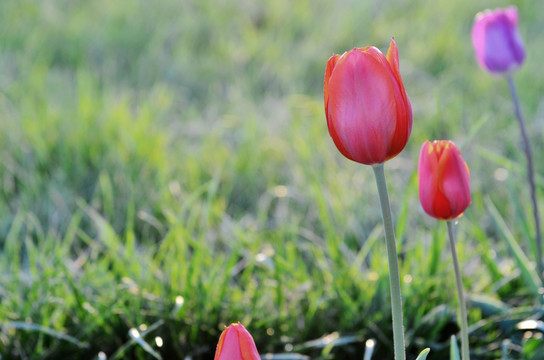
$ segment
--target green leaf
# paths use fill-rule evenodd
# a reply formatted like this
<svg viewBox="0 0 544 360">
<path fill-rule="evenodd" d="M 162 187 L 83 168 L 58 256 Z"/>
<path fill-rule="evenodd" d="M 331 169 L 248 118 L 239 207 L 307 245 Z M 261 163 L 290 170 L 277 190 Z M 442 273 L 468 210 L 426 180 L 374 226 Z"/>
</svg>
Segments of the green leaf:
<svg viewBox="0 0 544 360">
<path fill-rule="evenodd" d="M 1 325 L 4 328 L 9 328 L 17 330 L 29 331 L 33 331 L 42 333 L 57 339 L 66 341 L 75 345 L 81 348 L 88 348 L 89 344 L 85 342 L 82 342 L 76 338 L 51 328 L 45 327 L 37 324 L 31 323 L 22 322 L 14 321 L 10 321 L 12 322 L 7 322 Z"/>
<path fill-rule="evenodd" d="M 130 338 L 143 348 L 144 350 L 158 360 L 162 360 L 162 357 L 155 351 L 153 349 L 142 337 L 140 332 L 137 329 L 134 328 L 130 329 L 129 334 Z"/>
<path fill-rule="evenodd" d="M 495 299 L 490 296 L 483 294 L 475 294 L 471 295 L 469 300 L 472 307 L 475 307 L 481 310 L 484 318 L 488 317 L 507 313 L 510 309 L 508 305 L 497 299 Z"/>
<path fill-rule="evenodd" d="M 375 347 L 376 341 L 373 339 L 369 339 L 365 342 L 365 346 L 364 359 L 362 360 L 371 360 Z"/>
<path fill-rule="evenodd" d="M 505 240 L 514 258 L 524 280 L 536 299 L 542 304 L 542 298 L 540 291 L 542 284 L 534 268 L 529 266 L 531 263 L 511 232 L 508 228 L 504 220 L 489 197 L 485 199 L 486 206 L 494 222 L 499 233 Z"/>
<path fill-rule="evenodd" d="M 451 336 L 450 345 L 450 360 L 461 360 L 460 354 L 455 335 L 453 335 Z"/>
<path fill-rule="evenodd" d="M 427 348 L 422 351 L 421 352 L 416 359 L 417 360 L 426 360 L 427 357 L 430 351 L 430 348 Z"/>
</svg>

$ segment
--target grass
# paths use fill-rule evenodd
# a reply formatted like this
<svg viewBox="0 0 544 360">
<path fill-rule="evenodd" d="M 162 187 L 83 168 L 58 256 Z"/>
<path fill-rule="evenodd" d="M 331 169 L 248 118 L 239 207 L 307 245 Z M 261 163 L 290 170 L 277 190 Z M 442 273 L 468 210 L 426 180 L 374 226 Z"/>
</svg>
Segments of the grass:
<svg viewBox="0 0 544 360">
<path fill-rule="evenodd" d="M 399 247 L 409 358 L 430 346 L 429 359 L 443 359 L 449 355 L 450 336 L 457 333 L 454 282 L 446 241 L 446 226 L 425 216 L 417 200 L 416 161 L 420 145 L 427 139 L 451 138 L 459 145 L 471 169 L 473 204 L 457 224 L 458 249 L 471 302 L 468 314 L 475 359 L 499 358 L 504 344 L 510 359 L 535 358 L 541 349 L 537 328 L 531 338 L 515 326 L 522 320 L 544 318 L 533 279 L 533 224 L 525 177 L 525 163 L 505 81 L 479 70 L 472 52 L 470 30 L 474 13 L 498 3 L 437 0 L 431 8 L 425 1 L 224 1 L 220 0 L 144 2 L 6 0 L 0 3 L 0 352 L 5 359 L 111 358 L 210 359 L 223 325 L 240 320 L 252 333 L 261 353 L 300 353 L 316 359 L 361 359 L 367 338 L 378 340 L 374 358 L 391 358 L 392 348 L 386 257 L 375 185 L 370 169 L 345 160 L 335 149 L 326 129 L 322 100 L 323 72 L 329 55 L 372 43 L 384 52 L 392 35 L 399 45 L 401 70 L 414 110 L 414 129 L 406 150 L 386 165 Z M 544 76 L 540 70 L 543 3 L 523 0 L 516 2 L 520 12 L 520 29 L 527 45 L 528 58 L 516 78 L 536 160 L 537 186 L 542 200 L 544 166 L 541 162 Z"/>
</svg>

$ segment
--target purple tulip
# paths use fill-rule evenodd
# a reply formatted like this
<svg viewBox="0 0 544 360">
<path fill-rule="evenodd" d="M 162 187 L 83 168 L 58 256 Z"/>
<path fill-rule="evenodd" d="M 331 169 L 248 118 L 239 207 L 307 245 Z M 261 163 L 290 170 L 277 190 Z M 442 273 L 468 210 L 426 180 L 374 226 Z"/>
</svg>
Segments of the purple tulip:
<svg viewBox="0 0 544 360">
<path fill-rule="evenodd" d="M 517 29 L 518 17 L 518 12 L 516 7 L 512 6 L 505 9 L 486 10 L 476 15 L 472 31 L 472 39 L 478 62 L 481 67 L 489 72 L 501 74 L 517 69 L 523 63 L 525 56 L 525 50 L 523 41 Z"/>
</svg>

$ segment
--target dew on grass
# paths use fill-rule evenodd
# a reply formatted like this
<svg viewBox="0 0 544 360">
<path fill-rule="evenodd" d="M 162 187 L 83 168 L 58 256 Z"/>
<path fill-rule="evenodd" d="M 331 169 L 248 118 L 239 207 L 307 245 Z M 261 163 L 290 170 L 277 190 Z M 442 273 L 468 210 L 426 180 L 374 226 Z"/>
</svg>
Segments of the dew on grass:
<svg viewBox="0 0 544 360">
<path fill-rule="evenodd" d="M 508 171 L 504 168 L 500 167 L 494 170 L 494 178 L 498 181 L 505 181 L 508 177 Z"/>
<path fill-rule="evenodd" d="M 157 336 L 156 338 L 155 336 L 155 342 L 157 346 L 157 347 L 161 348 L 163 345 L 163 339 L 161 337 Z"/>
</svg>

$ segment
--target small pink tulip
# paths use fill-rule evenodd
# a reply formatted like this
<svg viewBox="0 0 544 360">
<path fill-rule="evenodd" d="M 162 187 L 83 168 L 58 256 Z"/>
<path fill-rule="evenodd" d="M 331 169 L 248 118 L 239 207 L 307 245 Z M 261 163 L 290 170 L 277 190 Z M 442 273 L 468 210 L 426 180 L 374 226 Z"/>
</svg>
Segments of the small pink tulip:
<svg viewBox="0 0 544 360">
<path fill-rule="evenodd" d="M 400 75 L 397 43 L 392 40 L 386 57 L 376 47 L 355 48 L 341 55 L 333 55 L 327 62 L 324 80 L 324 96 L 325 110 L 329 132 L 339 151 L 347 158 L 357 162 L 369 165 L 380 164 L 398 155 L 406 145 L 412 129 L 412 109 Z"/>
<path fill-rule="evenodd" d="M 239 323 L 234 323 L 225 328 L 220 337 L 216 350 L 214 360 L 261 360 L 253 339 L 250 333 Z"/>
<path fill-rule="evenodd" d="M 475 18 L 472 33 L 472 40 L 478 62 L 481 67 L 489 72 L 501 74 L 519 68 L 522 64 L 525 58 L 525 48 L 517 27 L 518 19 L 518 12 L 516 7 L 512 6 L 504 9 L 486 10 L 477 14 Z"/>
<path fill-rule="evenodd" d="M 432 143 L 426 140 L 421 149 L 418 166 L 419 184 L 419 196 L 422 206 L 426 213 L 435 218 L 445 220 L 451 220 L 461 215 L 471 203 L 470 184 L 470 178 L 468 166 L 464 161 L 460 152 L 453 142 L 446 140 L 439 140 Z"/>
</svg>

